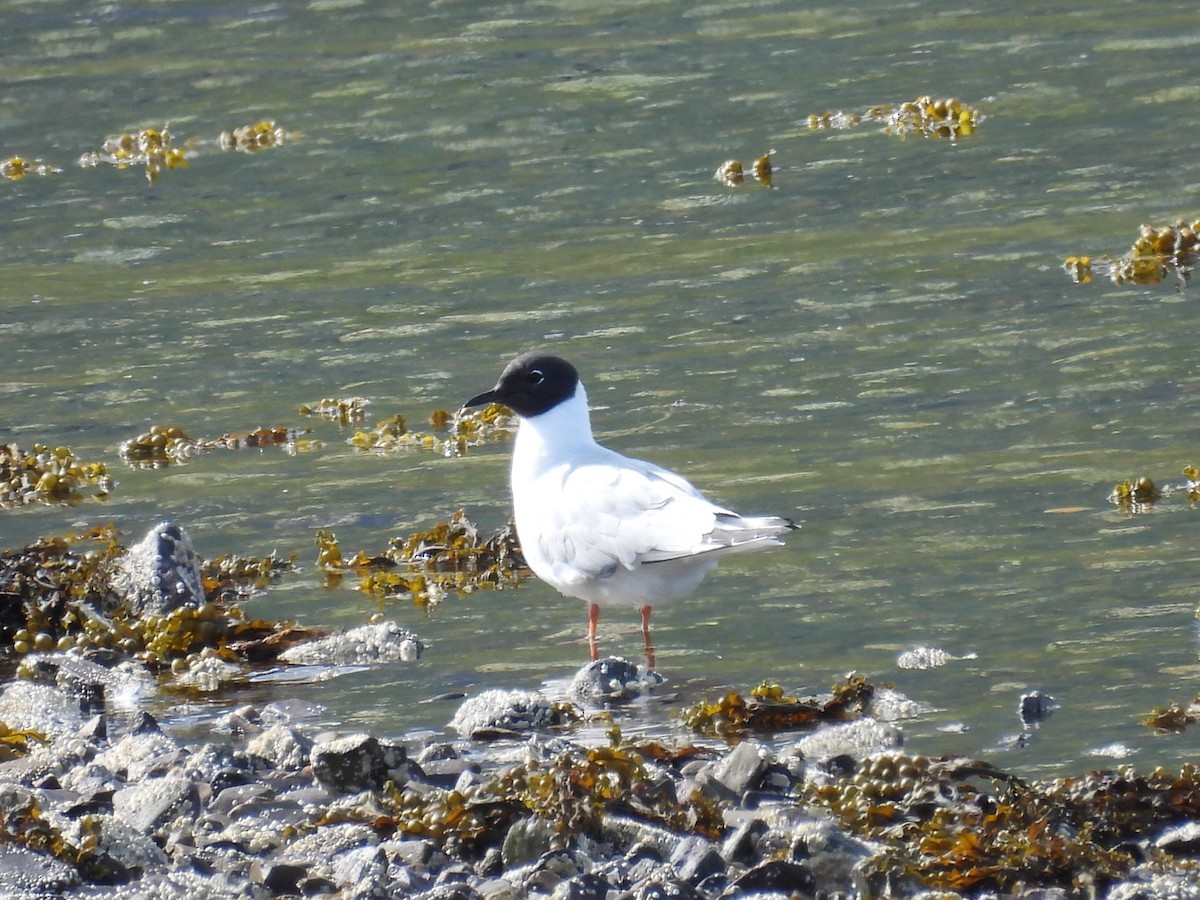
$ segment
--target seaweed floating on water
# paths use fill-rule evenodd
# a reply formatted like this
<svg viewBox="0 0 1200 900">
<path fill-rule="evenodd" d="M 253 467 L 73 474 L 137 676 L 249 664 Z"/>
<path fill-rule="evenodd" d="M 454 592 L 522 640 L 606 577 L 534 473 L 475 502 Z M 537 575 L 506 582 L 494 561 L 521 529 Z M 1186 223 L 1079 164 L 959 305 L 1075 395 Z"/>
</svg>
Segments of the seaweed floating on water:
<svg viewBox="0 0 1200 900">
<path fill-rule="evenodd" d="M 1128 252 L 1119 258 L 1083 256 L 1072 256 L 1064 260 L 1063 267 L 1075 283 L 1091 283 L 1096 275 L 1106 277 L 1116 284 L 1160 284 L 1172 271 L 1178 276 L 1180 288 L 1186 285 L 1200 250 L 1200 219 L 1190 223 L 1179 219 L 1174 225 L 1141 225 L 1138 236 Z"/>
<path fill-rule="evenodd" d="M 39 159 L 28 160 L 20 156 L 13 156 L 5 160 L 0 161 L 0 177 L 15 181 L 20 180 L 28 175 L 45 175 L 61 173 L 62 169 L 50 165 Z"/>
<path fill-rule="evenodd" d="M 1186 706 L 1173 702 L 1164 707 L 1156 707 L 1151 713 L 1142 720 L 1145 725 L 1158 731 L 1174 733 L 1181 733 L 1189 726 L 1195 724 L 1200 716 L 1200 695 Z"/>
<path fill-rule="evenodd" d="M 124 133 L 106 139 L 100 149 L 86 152 L 77 161 L 82 168 L 94 168 L 106 163 L 122 170 L 131 166 L 144 166 L 147 180 L 153 186 L 163 170 L 182 168 L 188 166 L 187 149 L 174 144 L 168 126 L 159 129 L 148 127 L 132 133 Z"/>
<path fill-rule="evenodd" d="M 391 540 L 388 549 L 380 554 L 369 554 L 360 550 L 350 560 L 345 559 L 335 536 L 324 529 L 317 533 L 317 565 L 328 574 L 338 576 L 329 583 L 334 584 L 346 570 L 352 570 L 360 577 L 358 589 L 382 602 L 409 595 L 417 606 L 434 607 L 449 593 L 466 594 L 478 589 L 500 589 L 517 586 L 528 574 L 514 531 L 506 526 L 486 540 L 481 540 L 476 527 L 461 509 L 447 521 L 436 525 L 430 530 Z"/>
<path fill-rule="evenodd" d="M 745 168 L 740 160 L 732 159 L 726 161 L 713 173 L 716 180 L 729 187 L 737 187 L 745 182 Z M 772 187 L 773 169 L 770 158 L 774 149 L 755 159 L 750 168 L 753 179 L 765 187 Z"/>
<path fill-rule="evenodd" d="M 388 452 L 414 448 L 432 450 L 448 457 L 465 455 L 471 447 L 506 439 L 516 430 L 516 421 L 510 410 L 499 404 L 493 403 L 479 409 L 465 410 L 452 414 L 444 410 L 435 410 L 430 417 L 431 432 L 409 431 L 405 416 L 398 414 L 379 422 L 370 430 L 356 432 L 349 441 L 353 446 L 364 450 Z"/>
<path fill-rule="evenodd" d="M 366 409 L 370 404 L 370 400 L 360 397 L 354 397 L 346 399 L 323 399 L 314 405 L 302 405 L 298 411 L 304 416 L 316 416 L 344 427 L 353 424 L 360 424 L 365 421 Z"/>
<path fill-rule="evenodd" d="M 951 142 L 973 135 L 983 118 L 978 110 L 955 98 L 937 99 L 924 96 L 914 100 L 895 105 L 889 104 L 876 105 L 861 113 L 835 112 L 809 116 L 807 122 L 810 130 L 847 129 L 866 123 L 882 125 L 885 133 L 903 138 L 912 132 L 928 138 L 948 138 Z"/>
<path fill-rule="evenodd" d="M 294 134 L 277 125 L 274 121 L 262 120 L 251 125 L 241 126 L 221 133 L 218 138 L 218 146 L 223 150 L 230 150 L 249 153 L 255 153 L 279 146 L 295 138 Z"/>
<path fill-rule="evenodd" d="M 34 502 L 49 504 L 76 504 L 84 498 L 84 489 L 94 486 L 97 499 L 105 499 L 115 486 L 103 463 L 78 461 L 71 450 L 64 446 L 50 448 L 38 442 L 27 453 L 15 444 L 0 444 L 0 508 L 19 506 Z"/>
<path fill-rule="evenodd" d="M 177 426 L 154 426 L 147 432 L 123 442 L 119 448 L 119 454 L 126 463 L 139 468 L 159 468 L 188 460 L 202 453 L 217 449 L 239 450 L 244 449 L 260 449 L 272 446 L 280 446 L 290 453 L 312 450 L 321 447 L 320 441 L 302 439 L 303 435 L 311 433 L 311 428 L 261 428 L 245 434 L 227 433 L 215 439 L 194 439 Z"/>
<path fill-rule="evenodd" d="M 844 683 L 833 686 L 832 696 L 802 699 L 785 695 L 780 685 L 764 682 L 752 690 L 750 700 L 732 691 L 716 702 L 702 701 L 680 712 L 680 718 L 686 726 L 697 732 L 729 738 L 737 738 L 749 732 L 767 733 L 804 728 L 823 723 L 857 718 L 863 715 L 875 692 L 874 686 L 861 676 L 853 676 Z"/>
<path fill-rule="evenodd" d="M 1158 488 L 1152 479 L 1147 476 L 1141 476 L 1134 480 L 1125 480 L 1115 485 L 1113 490 L 1108 497 L 1109 501 L 1117 505 L 1123 512 L 1136 513 L 1145 511 L 1163 496 L 1163 491 Z"/>
</svg>

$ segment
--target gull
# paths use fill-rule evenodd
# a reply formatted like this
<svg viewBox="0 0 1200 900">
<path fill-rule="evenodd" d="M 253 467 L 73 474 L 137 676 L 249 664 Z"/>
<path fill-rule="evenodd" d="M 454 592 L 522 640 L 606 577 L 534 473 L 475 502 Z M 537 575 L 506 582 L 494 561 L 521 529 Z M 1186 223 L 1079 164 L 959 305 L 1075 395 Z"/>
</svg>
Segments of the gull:
<svg viewBox="0 0 1200 900">
<path fill-rule="evenodd" d="M 494 387 L 468 400 L 463 409 L 493 402 L 509 407 L 519 419 L 511 466 L 511 487 L 516 531 L 526 562 L 535 574 L 563 594 L 588 602 L 588 642 L 592 661 L 598 659 L 596 633 L 600 606 L 632 606 L 640 610 L 646 657 L 650 671 L 656 666 L 649 625 L 652 607 L 691 594 L 722 555 L 779 545 L 780 536 L 798 527 L 788 518 L 770 516 L 742 516 L 709 500 L 681 475 L 645 461 L 626 457 L 597 443 L 593 437 L 586 391 L 573 364 L 555 355 L 536 351 L 521 354 L 508 363 Z"/>
</svg>

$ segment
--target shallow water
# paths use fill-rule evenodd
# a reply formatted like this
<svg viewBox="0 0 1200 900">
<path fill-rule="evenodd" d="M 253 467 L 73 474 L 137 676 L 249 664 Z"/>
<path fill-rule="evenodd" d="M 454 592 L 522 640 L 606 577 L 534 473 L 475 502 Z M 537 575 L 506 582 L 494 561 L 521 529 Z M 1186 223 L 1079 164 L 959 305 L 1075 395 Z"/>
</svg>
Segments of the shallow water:
<svg viewBox="0 0 1200 900">
<path fill-rule="evenodd" d="M 328 590 L 312 564 L 316 528 L 335 530 L 344 550 L 372 550 L 464 507 L 487 533 L 507 521 L 506 446 L 451 460 L 414 450 L 385 456 L 355 452 L 335 426 L 317 423 L 318 453 L 215 453 L 160 471 L 122 468 L 115 449 L 151 424 L 178 424 L 195 437 L 307 422 L 296 408 L 329 396 L 371 398 L 371 422 L 402 411 L 413 424 L 490 386 L 506 358 L 531 345 L 553 347 L 577 363 L 589 385 L 597 434 L 616 448 L 678 469 L 735 509 L 791 515 L 804 526 L 782 551 L 730 560 L 691 598 L 655 611 L 659 664 L 671 683 L 663 697 L 628 711 L 626 731 L 671 732 L 671 708 L 769 677 L 798 692 L 821 690 L 850 669 L 893 683 L 932 711 L 905 726 L 914 749 L 979 753 L 1018 771 L 1056 774 L 1114 762 L 1096 750 L 1120 743 L 1139 768 L 1195 756 L 1197 733 L 1160 737 L 1138 722 L 1151 708 L 1198 693 L 1193 507 L 1178 494 L 1133 517 L 1105 501 L 1115 482 L 1144 473 L 1169 484 L 1194 457 L 1192 287 L 1073 285 L 1059 267 L 1065 255 L 1125 252 L 1143 223 L 1198 215 L 1191 134 L 1200 92 L 1191 82 L 1200 16 L 1175 4 L 1123 4 L 851 4 L 804 10 L 782 3 L 512 3 L 485 11 L 474 4 L 280 3 L 241 9 L 166 2 L 99 5 L 65 2 L 3 3 L 1 156 L 43 157 L 64 173 L 1 183 L 5 442 L 62 444 L 116 468 L 119 485 L 108 502 L 0 511 L 3 546 L 111 519 L 132 539 L 162 517 L 184 525 L 202 555 L 297 553 L 305 568 L 250 604 L 253 614 L 323 626 L 360 624 L 378 608 L 350 587 Z M 227 704 L 299 696 L 324 703 L 329 719 L 392 735 L 445 727 L 455 704 L 417 702 L 447 692 L 560 683 L 585 659 L 583 607 L 532 581 L 518 590 L 452 598 L 429 614 L 403 603 L 387 611 L 430 643 L 418 664 L 296 685 L 280 675 L 226 698 L 163 703 L 179 727 L 200 731 Z M 986 116 L 976 135 L 957 143 L 888 137 L 873 127 L 810 133 L 806 116 L 922 96 L 957 95 Z M 140 170 L 79 169 L 73 161 L 118 131 L 164 125 L 198 143 L 191 164 L 148 186 Z M 219 131 L 269 117 L 299 137 L 259 155 L 221 154 L 212 143 Z M 773 148 L 774 188 L 722 186 L 710 176 L 725 158 L 751 159 Z M 1038 688 L 1062 705 L 1021 750 L 1011 748 L 1019 695 Z M 635 656 L 641 645 L 634 612 L 602 619 L 603 650 Z M 898 653 L 925 644 L 964 658 L 925 672 L 897 668 Z"/>
</svg>

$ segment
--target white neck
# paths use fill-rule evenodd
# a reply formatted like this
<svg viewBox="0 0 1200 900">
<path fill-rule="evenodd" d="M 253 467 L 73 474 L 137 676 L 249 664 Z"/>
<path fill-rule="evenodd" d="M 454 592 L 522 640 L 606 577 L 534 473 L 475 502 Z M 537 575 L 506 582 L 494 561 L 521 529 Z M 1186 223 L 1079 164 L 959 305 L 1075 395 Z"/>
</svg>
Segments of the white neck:
<svg viewBox="0 0 1200 900">
<path fill-rule="evenodd" d="M 566 455 L 581 448 L 595 445 L 589 418 L 587 396 L 583 384 L 578 382 L 574 397 L 537 416 L 521 419 L 515 441 L 512 461 L 514 478 L 533 475 L 556 463 Z"/>
</svg>

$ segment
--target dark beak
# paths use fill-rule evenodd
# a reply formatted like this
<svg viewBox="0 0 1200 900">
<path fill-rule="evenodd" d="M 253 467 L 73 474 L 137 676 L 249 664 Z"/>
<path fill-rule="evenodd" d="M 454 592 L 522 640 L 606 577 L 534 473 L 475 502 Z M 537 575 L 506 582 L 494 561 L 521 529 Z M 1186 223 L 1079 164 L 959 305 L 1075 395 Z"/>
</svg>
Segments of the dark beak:
<svg viewBox="0 0 1200 900">
<path fill-rule="evenodd" d="M 475 396 L 462 405 L 463 410 L 464 409 L 494 402 L 499 402 L 496 397 L 495 388 Z"/>
</svg>

